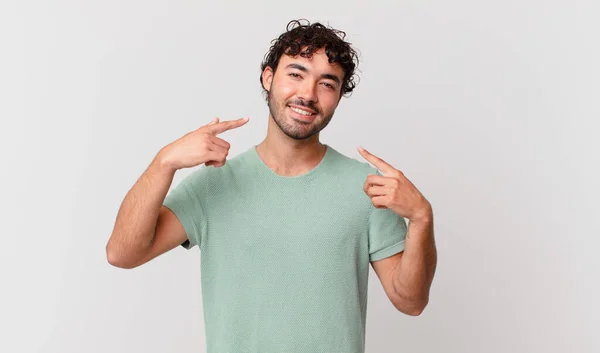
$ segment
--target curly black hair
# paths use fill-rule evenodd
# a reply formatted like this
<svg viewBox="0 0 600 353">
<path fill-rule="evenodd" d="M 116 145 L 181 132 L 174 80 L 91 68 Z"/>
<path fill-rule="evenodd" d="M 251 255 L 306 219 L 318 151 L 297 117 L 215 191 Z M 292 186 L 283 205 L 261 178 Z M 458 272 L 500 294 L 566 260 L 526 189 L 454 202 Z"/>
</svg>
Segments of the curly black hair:
<svg viewBox="0 0 600 353">
<path fill-rule="evenodd" d="M 286 31 L 277 38 L 271 41 L 271 46 L 269 50 L 265 55 L 261 68 L 260 82 L 262 88 L 262 73 L 267 66 L 271 67 L 275 73 L 280 59 L 283 54 L 294 56 L 300 55 L 306 58 L 311 58 L 314 52 L 324 47 L 330 63 L 338 63 L 342 68 L 344 72 L 344 77 L 342 81 L 341 95 L 348 95 L 352 92 L 356 85 L 355 79 L 359 77 L 355 73 L 359 62 L 356 50 L 351 47 L 351 43 L 345 41 L 346 33 L 342 31 L 327 27 L 318 22 L 311 24 L 307 19 L 291 20 L 286 27 Z M 302 20 L 307 21 L 306 25 L 301 23 Z M 263 86 L 264 93 L 267 93 Z M 301 52 L 302 48 L 306 49 Z"/>
</svg>

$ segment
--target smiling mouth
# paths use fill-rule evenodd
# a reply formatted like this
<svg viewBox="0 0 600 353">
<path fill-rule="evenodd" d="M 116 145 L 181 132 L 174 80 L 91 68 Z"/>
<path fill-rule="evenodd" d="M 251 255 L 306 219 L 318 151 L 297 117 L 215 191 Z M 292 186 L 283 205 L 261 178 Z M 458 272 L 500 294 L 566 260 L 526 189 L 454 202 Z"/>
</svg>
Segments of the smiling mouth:
<svg viewBox="0 0 600 353">
<path fill-rule="evenodd" d="M 304 116 L 309 117 L 316 115 L 317 113 L 312 111 L 306 110 L 293 106 L 288 105 L 289 108 L 294 112 Z"/>
</svg>

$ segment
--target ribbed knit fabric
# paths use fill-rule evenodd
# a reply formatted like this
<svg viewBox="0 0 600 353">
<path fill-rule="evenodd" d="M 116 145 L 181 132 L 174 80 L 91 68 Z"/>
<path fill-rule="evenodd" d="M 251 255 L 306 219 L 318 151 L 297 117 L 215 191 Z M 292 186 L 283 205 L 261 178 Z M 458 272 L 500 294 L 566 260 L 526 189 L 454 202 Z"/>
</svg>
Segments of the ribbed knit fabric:
<svg viewBox="0 0 600 353">
<path fill-rule="evenodd" d="M 173 211 L 185 228 L 189 240 L 183 244 L 187 249 L 198 244 L 200 250 L 201 279 L 207 353 L 364 353 L 368 277 L 370 261 L 382 259 L 402 251 L 407 228 L 405 220 L 388 209 L 376 209 L 362 188 L 369 173 L 382 175 L 367 163 L 346 157 L 328 145 L 326 154 L 317 166 L 303 175 L 292 177 L 279 176 L 264 163 L 254 147 L 228 160 L 222 168 L 202 167 L 191 173 L 167 195 L 163 204 Z"/>
</svg>

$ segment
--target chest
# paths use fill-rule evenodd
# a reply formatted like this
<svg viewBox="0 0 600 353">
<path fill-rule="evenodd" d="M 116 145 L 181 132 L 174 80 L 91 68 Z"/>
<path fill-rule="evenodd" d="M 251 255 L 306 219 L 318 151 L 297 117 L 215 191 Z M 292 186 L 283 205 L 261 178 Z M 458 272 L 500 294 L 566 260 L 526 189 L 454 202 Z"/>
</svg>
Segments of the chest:
<svg viewBox="0 0 600 353">
<path fill-rule="evenodd" d="M 355 190 L 339 184 L 325 185 L 320 184 L 297 189 L 259 187 L 236 191 L 235 202 L 229 202 L 227 207 L 212 208 L 208 232 L 205 243 L 209 250 L 218 251 L 237 257 L 247 257 L 255 261 L 259 259 L 279 259 L 283 261 L 303 263 L 318 262 L 327 259 L 334 261 L 356 257 L 367 250 L 368 208 L 365 198 L 361 196 L 362 190 Z"/>
</svg>

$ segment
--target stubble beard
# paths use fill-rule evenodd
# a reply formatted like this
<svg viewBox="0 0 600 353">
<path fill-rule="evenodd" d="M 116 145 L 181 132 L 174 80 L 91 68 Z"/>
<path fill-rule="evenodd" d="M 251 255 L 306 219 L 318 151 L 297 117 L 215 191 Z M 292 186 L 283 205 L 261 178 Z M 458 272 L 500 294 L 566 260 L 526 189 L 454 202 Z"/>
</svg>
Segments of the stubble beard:
<svg viewBox="0 0 600 353">
<path fill-rule="evenodd" d="M 290 118 L 286 119 L 286 114 L 287 102 L 276 102 L 271 93 L 272 90 L 267 92 L 267 98 L 270 114 L 275 122 L 282 132 L 283 132 L 289 137 L 296 140 L 302 140 L 310 138 L 324 129 L 328 125 L 332 118 L 334 113 L 333 112 L 328 116 L 323 116 L 319 110 L 319 117 L 312 122 L 308 123 L 304 123 Z"/>
</svg>

